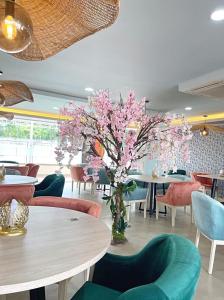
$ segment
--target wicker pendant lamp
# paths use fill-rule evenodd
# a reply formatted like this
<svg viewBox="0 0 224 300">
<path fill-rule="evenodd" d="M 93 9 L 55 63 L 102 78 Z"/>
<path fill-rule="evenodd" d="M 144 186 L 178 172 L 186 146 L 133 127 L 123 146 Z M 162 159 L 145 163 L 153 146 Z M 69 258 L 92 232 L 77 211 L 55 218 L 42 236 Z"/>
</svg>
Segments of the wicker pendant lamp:
<svg viewBox="0 0 224 300">
<path fill-rule="evenodd" d="M 3 80 L 1 81 L 0 82 L 0 106 L 11 106 L 19 103 L 25 101 L 33 102 L 33 97 L 32 93 L 28 87 L 23 83 L 18 81 L 11 81 Z"/>
<path fill-rule="evenodd" d="M 0 110 L 0 117 L 7 118 L 5 119 L 12 120 L 14 118 L 14 114 L 13 113 L 1 112 Z"/>
<path fill-rule="evenodd" d="M 31 20 L 33 31 L 31 44 L 23 51 L 12 55 L 20 59 L 34 61 L 43 60 L 53 55 L 70 46 L 76 42 L 92 34 L 113 24 L 117 17 L 119 12 L 119 0 L 47 0 L 16 0 L 16 3 L 26 10 Z"/>
</svg>

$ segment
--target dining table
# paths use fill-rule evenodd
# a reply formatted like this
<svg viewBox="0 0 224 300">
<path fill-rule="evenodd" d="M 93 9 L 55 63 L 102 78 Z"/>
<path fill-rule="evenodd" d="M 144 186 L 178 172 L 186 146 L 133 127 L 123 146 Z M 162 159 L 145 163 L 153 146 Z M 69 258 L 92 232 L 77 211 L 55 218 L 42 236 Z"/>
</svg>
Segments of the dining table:
<svg viewBox="0 0 224 300">
<path fill-rule="evenodd" d="M 0 186 L 9 186 L 18 185 L 32 185 L 38 182 L 37 178 L 28 176 L 16 175 L 5 175 L 4 179 L 0 181 Z"/>
<path fill-rule="evenodd" d="M 217 183 L 220 179 L 220 181 L 224 181 L 224 176 L 222 176 L 218 174 L 202 174 L 198 175 L 200 174 L 196 175 L 199 177 L 212 179 L 211 195 L 212 198 L 215 198 L 215 193 L 217 185 Z"/>
<path fill-rule="evenodd" d="M 149 201 L 149 215 L 151 216 L 155 213 L 156 207 L 156 201 L 157 185 L 160 184 L 165 185 L 163 184 L 170 183 L 178 182 L 182 182 L 184 181 L 178 178 L 175 178 L 171 176 L 161 176 L 155 177 L 148 175 L 143 174 L 141 175 L 131 175 L 127 176 L 132 180 L 144 182 L 149 184 L 148 186 L 147 201 Z M 165 190 L 163 187 L 163 191 L 165 194 Z"/>
<path fill-rule="evenodd" d="M 90 268 L 106 254 L 111 242 L 111 232 L 107 226 L 100 220 L 87 214 L 72 210 L 60 208 L 35 206 L 30 208 L 29 219 L 27 225 L 27 232 L 24 236 L 12 237 L 0 236 L 0 299 L 5 300 L 8 294 L 25 291 L 43 289 L 41 288 L 58 282 L 58 299 L 63 300 L 67 299 L 67 286 L 69 279 L 78 274 L 84 271 L 84 281 L 88 280 L 89 272 Z M 32 299 L 32 294 L 34 299 L 43 299 L 43 297 L 37 298 L 35 294 L 30 293 Z"/>
</svg>

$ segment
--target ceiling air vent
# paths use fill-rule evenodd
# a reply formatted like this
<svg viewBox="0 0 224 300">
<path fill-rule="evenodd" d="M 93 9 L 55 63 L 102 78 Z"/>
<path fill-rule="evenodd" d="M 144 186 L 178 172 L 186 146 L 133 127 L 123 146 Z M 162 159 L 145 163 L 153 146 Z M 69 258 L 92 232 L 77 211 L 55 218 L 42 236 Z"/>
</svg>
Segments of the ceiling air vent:
<svg viewBox="0 0 224 300">
<path fill-rule="evenodd" d="M 213 98 L 219 98 L 224 99 L 224 81 L 214 81 L 212 82 L 208 82 L 210 83 L 201 86 L 195 87 L 195 88 L 184 91 L 186 93 L 192 94 L 194 95 L 205 96 Z"/>
</svg>

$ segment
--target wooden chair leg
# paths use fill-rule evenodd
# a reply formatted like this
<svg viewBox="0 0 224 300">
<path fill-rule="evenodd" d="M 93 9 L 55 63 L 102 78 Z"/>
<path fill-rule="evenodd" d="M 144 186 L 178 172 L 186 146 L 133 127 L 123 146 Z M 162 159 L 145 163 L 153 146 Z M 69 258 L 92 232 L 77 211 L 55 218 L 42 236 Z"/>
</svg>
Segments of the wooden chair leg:
<svg viewBox="0 0 224 300">
<path fill-rule="evenodd" d="M 197 229 L 195 241 L 195 245 L 198 249 L 200 238 L 200 231 Z"/>
<path fill-rule="evenodd" d="M 129 202 L 126 208 L 127 224 L 128 222 L 129 224 L 130 216 L 130 209 L 131 205 L 130 207 L 131 203 L 130 205 Z"/>
<path fill-rule="evenodd" d="M 72 179 L 72 191 L 73 193 L 74 185 L 74 181 Z"/>
<path fill-rule="evenodd" d="M 147 201 L 145 201 L 144 204 L 144 218 L 146 218 L 147 210 Z"/>
<path fill-rule="evenodd" d="M 86 189 L 86 182 L 84 182 L 84 192 Z"/>
<path fill-rule="evenodd" d="M 213 270 L 214 261 L 215 257 L 216 247 L 216 242 L 214 241 L 212 241 L 211 249 L 210 254 L 209 266 L 208 271 L 209 274 L 212 274 Z"/>
<path fill-rule="evenodd" d="M 159 213 L 159 208 L 160 204 L 157 200 L 156 211 L 156 218 L 158 221 Z M 146 204 L 147 204 L 147 203 L 146 202 Z"/>
<path fill-rule="evenodd" d="M 184 211 L 185 215 L 187 211 L 187 207 L 185 206 L 184 206 Z"/>
<path fill-rule="evenodd" d="M 190 205 L 190 209 L 191 221 L 192 225 L 194 222 L 194 217 L 193 212 L 192 205 Z"/>
<path fill-rule="evenodd" d="M 171 210 L 171 217 L 172 221 L 171 224 L 172 222 L 172 227 L 175 227 L 175 223 L 176 213 L 176 207 L 172 207 Z"/>
<path fill-rule="evenodd" d="M 78 192 L 80 196 L 81 190 L 81 183 L 80 181 L 78 187 L 79 192 Z"/>
<path fill-rule="evenodd" d="M 89 268 L 85 270 L 84 273 L 84 283 L 89 280 L 90 274 L 90 268 Z"/>
</svg>

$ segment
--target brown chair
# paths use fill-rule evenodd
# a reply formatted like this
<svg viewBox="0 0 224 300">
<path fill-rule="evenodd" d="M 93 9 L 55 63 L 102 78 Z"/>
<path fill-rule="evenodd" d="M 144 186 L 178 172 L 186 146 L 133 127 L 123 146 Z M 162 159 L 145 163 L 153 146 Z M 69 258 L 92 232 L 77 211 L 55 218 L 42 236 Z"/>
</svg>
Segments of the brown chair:
<svg viewBox="0 0 224 300">
<path fill-rule="evenodd" d="M 7 169 L 5 170 L 10 169 L 11 169 L 19 171 L 20 175 L 25 176 L 29 175 L 28 174 L 29 168 L 28 166 L 17 166 L 13 167 L 15 166 L 12 166 L 8 167 L 4 167 Z"/>
<path fill-rule="evenodd" d="M 40 166 L 35 164 L 29 163 L 25 165 L 28 167 L 29 167 L 28 173 L 27 176 L 33 177 L 37 177 L 38 169 L 39 171 Z"/>
<path fill-rule="evenodd" d="M 70 171 L 72 180 L 72 190 L 73 192 L 74 182 L 77 182 L 79 191 L 79 195 L 80 195 L 81 185 L 81 183 L 84 183 L 84 190 L 85 190 L 87 182 L 92 184 L 91 188 L 91 192 L 93 192 L 93 181 L 94 180 L 90 179 L 86 181 L 84 180 L 85 174 L 84 170 L 84 166 L 80 166 L 76 165 L 70 167 Z"/>
<path fill-rule="evenodd" d="M 193 180 L 202 183 L 200 184 L 206 188 L 204 189 L 208 189 L 211 190 L 213 185 L 213 181 L 212 179 L 198 176 L 199 175 L 206 175 L 209 173 L 197 172 L 192 172 L 191 175 L 191 177 Z"/>
</svg>

